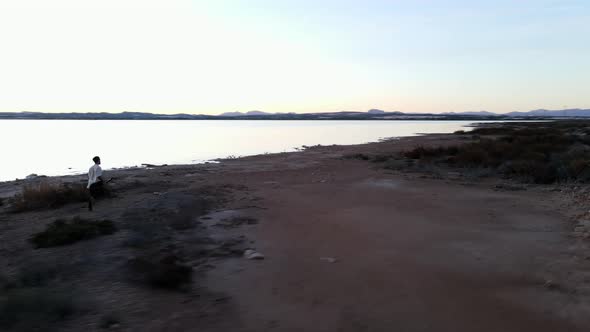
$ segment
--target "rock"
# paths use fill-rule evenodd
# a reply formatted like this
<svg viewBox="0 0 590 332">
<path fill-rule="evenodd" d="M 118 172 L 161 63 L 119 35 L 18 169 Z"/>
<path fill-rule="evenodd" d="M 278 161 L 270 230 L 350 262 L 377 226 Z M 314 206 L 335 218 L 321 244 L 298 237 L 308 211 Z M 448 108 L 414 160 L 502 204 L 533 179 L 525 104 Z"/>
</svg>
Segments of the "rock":
<svg viewBox="0 0 590 332">
<path fill-rule="evenodd" d="M 38 177 L 38 175 L 34 173 L 31 174 L 27 176 L 26 176 L 25 180 L 32 180 Z"/>
<path fill-rule="evenodd" d="M 264 259 L 264 255 L 252 249 L 246 249 L 244 253 L 244 257 L 249 260 L 262 260 Z"/>
<path fill-rule="evenodd" d="M 336 263 L 338 260 L 336 258 L 330 257 L 320 257 L 320 260 L 325 261 L 329 263 Z"/>
<path fill-rule="evenodd" d="M 544 285 L 545 288 L 550 289 L 556 289 L 560 286 L 559 285 L 555 283 L 551 280 L 547 280 Z"/>
<path fill-rule="evenodd" d="M 462 176 L 462 174 L 458 172 L 447 172 L 447 176 L 452 179 L 455 178 L 453 179 L 461 178 Z"/>
</svg>

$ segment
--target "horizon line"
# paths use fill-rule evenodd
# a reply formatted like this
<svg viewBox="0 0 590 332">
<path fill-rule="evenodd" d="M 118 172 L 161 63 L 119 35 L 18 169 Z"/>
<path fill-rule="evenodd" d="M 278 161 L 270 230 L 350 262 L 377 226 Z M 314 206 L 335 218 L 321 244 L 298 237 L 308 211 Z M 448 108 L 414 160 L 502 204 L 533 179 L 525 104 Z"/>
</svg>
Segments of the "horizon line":
<svg viewBox="0 0 590 332">
<path fill-rule="evenodd" d="M 221 116 L 235 114 L 235 116 L 246 115 L 254 116 L 255 115 L 294 115 L 317 114 L 352 113 L 358 113 L 365 114 L 369 113 L 384 114 L 399 113 L 404 114 L 443 115 L 460 115 L 464 114 L 471 115 L 483 114 L 498 115 L 505 115 L 513 113 L 523 113 L 543 111 L 544 112 L 558 112 L 579 111 L 590 110 L 585 108 L 548 109 L 535 109 L 524 111 L 495 112 L 483 110 L 477 111 L 456 111 L 434 112 L 415 112 L 393 111 L 388 111 L 374 108 L 366 111 L 352 110 L 332 111 L 310 112 L 269 112 L 257 110 L 243 111 L 231 111 L 214 114 L 192 113 L 181 112 L 179 113 L 162 113 L 147 111 L 95 111 L 83 112 L 85 111 L 0 111 L 0 114 L 6 113 L 35 114 L 114 114 L 137 113 L 158 115 L 171 116 L 178 115 L 201 116 Z M 252 113 L 260 113 L 258 114 L 250 114 Z"/>
</svg>

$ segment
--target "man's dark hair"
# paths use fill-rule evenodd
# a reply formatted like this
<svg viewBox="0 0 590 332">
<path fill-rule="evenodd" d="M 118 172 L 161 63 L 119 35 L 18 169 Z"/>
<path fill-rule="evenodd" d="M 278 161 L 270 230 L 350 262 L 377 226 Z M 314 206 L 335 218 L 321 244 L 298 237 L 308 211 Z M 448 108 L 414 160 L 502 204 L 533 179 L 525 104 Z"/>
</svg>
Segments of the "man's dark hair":
<svg viewBox="0 0 590 332">
<path fill-rule="evenodd" d="M 100 158 L 99 156 L 95 156 L 92 160 L 96 163 L 97 162 L 101 159 Z"/>
</svg>

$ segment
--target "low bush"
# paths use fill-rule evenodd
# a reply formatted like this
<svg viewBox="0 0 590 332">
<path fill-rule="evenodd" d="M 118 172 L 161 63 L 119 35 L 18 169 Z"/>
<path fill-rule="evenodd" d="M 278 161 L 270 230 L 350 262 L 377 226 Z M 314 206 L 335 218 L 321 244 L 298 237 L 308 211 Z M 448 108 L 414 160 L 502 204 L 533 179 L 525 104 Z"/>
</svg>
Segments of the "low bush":
<svg viewBox="0 0 590 332">
<path fill-rule="evenodd" d="M 66 319 L 76 312 L 77 306 L 71 295 L 61 291 L 42 288 L 19 288 L 6 291 L 0 299 L 0 326 L 2 330 L 23 331 L 50 331 L 54 330 L 57 323 Z"/>
<path fill-rule="evenodd" d="M 59 272 L 57 265 L 39 261 L 32 261 L 34 262 L 29 262 L 19 270 L 14 280 L 11 284 L 11 288 L 26 287 L 38 287 L 45 286 L 57 277 Z"/>
<path fill-rule="evenodd" d="M 352 154 L 348 154 L 343 156 L 342 158 L 345 159 L 368 160 L 371 158 L 367 155 L 362 153 L 354 153 Z"/>
<path fill-rule="evenodd" d="M 393 156 L 389 154 L 377 154 L 379 155 L 375 155 L 370 159 L 372 162 L 379 163 L 384 162 L 390 160 Z"/>
<path fill-rule="evenodd" d="M 192 275 L 193 271 L 191 267 L 182 264 L 177 256 L 173 254 L 168 254 L 163 256 L 146 255 L 133 259 L 128 262 L 132 280 L 151 287 L 169 289 L 180 289 L 192 281 Z"/>
<path fill-rule="evenodd" d="M 88 200 L 88 193 L 86 187 L 82 184 L 76 184 L 60 183 L 54 184 L 47 182 L 41 182 L 37 184 L 31 184 L 25 185 L 22 191 L 11 199 L 11 207 L 13 212 L 22 212 L 34 210 L 57 208 L 69 203 L 84 202 Z"/>
<path fill-rule="evenodd" d="M 255 218 L 247 216 L 237 216 L 227 219 L 223 219 L 218 223 L 213 226 L 215 226 L 225 228 L 233 228 L 245 225 L 253 225 L 258 224 L 258 220 Z"/>
<path fill-rule="evenodd" d="M 113 222 L 109 220 L 102 220 L 96 221 L 83 219 L 79 217 L 75 217 L 69 222 L 63 219 L 59 219 L 50 224 L 45 231 L 36 234 L 30 239 L 36 248 L 41 248 L 65 245 L 97 237 L 103 235 L 113 234 L 117 230 Z"/>
<path fill-rule="evenodd" d="M 442 155 L 455 155 L 459 152 L 457 147 L 442 147 L 428 148 L 420 146 L 405 152 L 403 154 L 406 158 L 413 159 L 419 159 L 430 158 Z"/>
</svg>

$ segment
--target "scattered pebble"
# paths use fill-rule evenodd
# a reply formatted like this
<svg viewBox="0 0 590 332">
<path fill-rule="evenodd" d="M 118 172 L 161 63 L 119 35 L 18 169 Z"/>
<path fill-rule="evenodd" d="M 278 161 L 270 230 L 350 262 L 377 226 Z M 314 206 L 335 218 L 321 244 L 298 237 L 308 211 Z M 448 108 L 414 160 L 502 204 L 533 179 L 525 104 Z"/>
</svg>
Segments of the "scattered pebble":
<svg viewBox="0 0 590 332">
<path fill-rule="evenodd" d="M 264 259 L 264 255 L 252 249 L 246 249 L 244 253 L 244 257 L 249 260 L 260 260 Z"/>
<path fill-rule="evenodd" d="M 325 261 L 329 263 L 336 263 L 338 260 L 336 258 L 330 257 L 320 257 L 320 260 Z"/>
<path fill-rule="evenodd" d="M 547 280 L 544 285 L 545 288 L 550 289 L 556 289 L 560 286 L 559 285 L 555 283 L 551 280 Z"/>
</svg>

